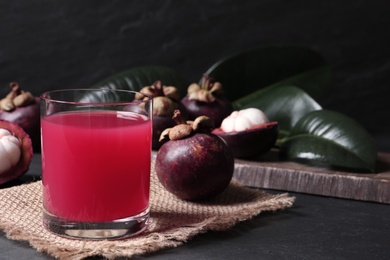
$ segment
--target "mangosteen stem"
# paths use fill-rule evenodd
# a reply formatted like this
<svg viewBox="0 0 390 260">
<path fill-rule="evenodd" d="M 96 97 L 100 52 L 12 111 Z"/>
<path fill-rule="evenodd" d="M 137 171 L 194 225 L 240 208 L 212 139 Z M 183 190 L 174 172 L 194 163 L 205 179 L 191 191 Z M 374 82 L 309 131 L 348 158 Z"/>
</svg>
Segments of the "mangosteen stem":
<svg viewBox="0 0 390 260">
<path fill-rule="evenodd" d="M 173 119 L 176 123 L 177 125 L 182 124 L 186 124 L 186 121 L 181 114 L 180 110 L 175 110 L 173 114 L 172 120 Z"/>
<path fill-rule="evenodd" d="M 149 92 L 150 92 L 149 94 L 154 97 L 160 96 L 164 96 L 163 87 L 163 85 L 161 81 L 157 80 L 152 85 L 148 87 L 149 89 L 148 93 Z M 148 94 L 147 92 L 146 94 Z"/>
<path fill-rule="evenodd" d="M 153 87 L 157 90 L 158 94 L 159 95 L 163 95 L 163 86 L 161 81 L 156 81 L 153 83 Z"/>
<path fill-rule="evenodd" d="M 11 82 L 10 85 L 11 90 L 15 95 L 16 96 L 21 94 L 21 90 L 19 84 L 16 82 Z"/>
<path fill-rule="evenodd" d="M 210 83 L 212 79 L 211 77 L 210 77 L 206 74 L 204 74 L 202 80 L 202 84 L 201 88 L 207 90 L 211 89 L 210 88 Z"/>
<path fill-rule="evenodd" d="M 204 101 L 206 100 L 206 102 L 212 102 L 216 99 L 215 98 L 214 96 L 223 95 L 223 90 L 222 86 L 220 82 L 213 82 L 213 78 L 209 76 L 206 74 L 204 74 L 202 79 L 202 83 L 200 87 L 200 88 L 202 91 L 203 89 L 203 94 L 199 96 L 203 97 L 203 99 L 201 98 L 198 99 Z M 197 91 L 200 93 L 201 91 Z"/>
</svg>

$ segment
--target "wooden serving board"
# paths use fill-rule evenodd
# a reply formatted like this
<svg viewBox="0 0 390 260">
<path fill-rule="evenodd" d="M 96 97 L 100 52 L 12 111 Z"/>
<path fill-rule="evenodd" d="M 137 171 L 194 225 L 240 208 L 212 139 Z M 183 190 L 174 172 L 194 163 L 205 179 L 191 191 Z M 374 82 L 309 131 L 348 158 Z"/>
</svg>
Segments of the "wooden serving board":
<svg viewBox="0 0 390 260">
<path fill-rule="evenodd" d="M 274 150 L 259 159 L 252 161 L 236 159 L 234 176 L 246 186 L 304 193 L 359 200 L 376 202 L 390 204 L 390 154 L 384 153 L 378 153 L 377 173 L 361 173 L 329 169 L 329 168 L 288 161 L 281 161 L 277 159 L 277 154 Z"/>
</svg>

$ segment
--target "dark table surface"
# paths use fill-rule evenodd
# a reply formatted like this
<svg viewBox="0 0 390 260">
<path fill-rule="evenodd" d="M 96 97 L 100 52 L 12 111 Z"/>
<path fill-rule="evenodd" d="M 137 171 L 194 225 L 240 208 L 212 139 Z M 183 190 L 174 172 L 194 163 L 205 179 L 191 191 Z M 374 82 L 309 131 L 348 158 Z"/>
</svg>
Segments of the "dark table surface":
<svg viewBox="0 0 390 260">
<path fill-rule="evenodd" d="M 230 230 L 221 232 L 210 232 L 196 236 L 185 244 L 176 248 L 165 249 L 152 254 L 136 257 L 135 259 L 281 259 L 390 259 L 390 205 L 294 193 L 289 193 L 297 198 L 293 207 L 283 211 L 263 213 L 251 220 L 240 223 Z M 38 252 L 26 242 L 8 240 L 3 232 L 0 232 L 0 259 L 54 259 L 49 256 Z M 40 154 L 35 154 L 29 170 L 21 179 L 0 187 L 4 188 L 33 180 L 39 180 L 41 169 Z M 267 191 L 271 193 L 281 193 L 285 191 Z"/>
</svg>

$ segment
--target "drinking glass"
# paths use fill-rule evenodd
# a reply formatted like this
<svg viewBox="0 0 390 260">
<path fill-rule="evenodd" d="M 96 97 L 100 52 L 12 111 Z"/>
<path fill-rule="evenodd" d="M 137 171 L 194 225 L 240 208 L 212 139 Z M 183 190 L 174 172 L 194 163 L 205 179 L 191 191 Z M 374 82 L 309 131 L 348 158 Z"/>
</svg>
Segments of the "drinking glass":
<svg viewBox="0 0 390 260">
<path fill-rule="evenodd" d="M 145 230 L 149 221 L 149 202 L 152 128 L 152 98 L 135 91 L 103 89 L 65 89 L 46 92 L 41 95 L 41 126 L 43 202 L 43 224 L 50 231 L 61 236 L 79 239 L 120 239 L 136 235 Z"/>
</svg>

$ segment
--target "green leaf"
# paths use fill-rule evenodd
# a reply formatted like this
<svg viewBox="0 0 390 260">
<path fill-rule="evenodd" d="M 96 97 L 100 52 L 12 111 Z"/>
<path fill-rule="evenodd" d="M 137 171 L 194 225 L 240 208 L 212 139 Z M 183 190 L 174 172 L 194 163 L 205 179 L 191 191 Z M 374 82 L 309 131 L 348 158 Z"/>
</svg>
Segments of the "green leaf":
<svg viewBox="0 0 390 260">
<path fill-rule="evenodd" d="M 285 136 L 288 135 L 291 129 L 301 117 L 310 112 L 313 111 L 322 109 L 320 105 L 303 90 L 294 86 L 284 86 L 274 87 L 272 86 L 261 90 L 233 102 L 234 109 L 238 110 L 251 107 L 255 107 L 263 111 L 271 121 L 277 121 L 279 125 L 279 134 L 277 144 L 280 144 Z"/>
<path fill-rule="evenodd" d="M 336 167 L 374 172 L 375 168 L 377 153 L 377 147 L 375 142 L 368 132 L 357 122 L 351 118 L 338 112 L 327 110 L 319 110 L 307 114 L 300 119 L 291 130 L 289 137 L 283 143 L 280 151 L 282 156 L 289 160 L 295 159 L 299 159 L 319 161 Z"/>
<path fill-rule="evenodd" d="M 302 46 L 288 45 L 273 45 L 271 46 L 264 46 L 238 53 L 223 59 L 217 62 L 208 69 L 206 73 L 217 81 L 221 82 L 224 88 L 227 98 L 232 101 L 236 100 L 239 97 L 245 96 L 261 89 L 277 83 L 280 85 L 294 85 L 301 88 L 316 100 L 320 100 L 329 81 L 330 77 L 330 68 L 320 54 L 315 51 Z"/>
<path fill-rule="evenodd" d="M 155 81 L 160 80 L 164 85 L 171 86 L 175 86 L 179 91 L 182 96 L 186 95 L 187 91 L 188 83 L 180 74 L 173 69 L 161 66 L 148 66 L 144 67 L 138 67 L 127 70 L 114 75 L 109 77 L 91 87 L 94 88 L 104 88 L 115 89 L 132 90 L 139 91 L 142 87 L 152 85 Z"/>
</svg>

